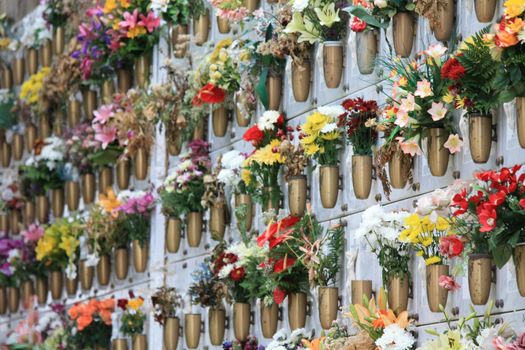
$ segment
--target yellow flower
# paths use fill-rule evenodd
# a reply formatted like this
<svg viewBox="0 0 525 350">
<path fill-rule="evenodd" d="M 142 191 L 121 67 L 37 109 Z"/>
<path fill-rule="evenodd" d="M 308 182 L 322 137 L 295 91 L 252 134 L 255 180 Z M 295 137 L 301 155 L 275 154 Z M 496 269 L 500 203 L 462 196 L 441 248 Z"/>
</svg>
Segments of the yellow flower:
<svg viewBox="0 0 525 350">
<path fill-rule="evenodd" d="M 127 36 L 129 38 L 134 38 L 141 35 L 146 34 L 146 28 L 142 26 L 137 26 L 133 28 L 129 30 L 128 29 Z"/>
<path fill-rule="evenodd" d="M 249 170 L 247 169 L 242 169 L 241 174 L 241 178 L 243 182 L 247 185 L 249 185 L 251 182 L 251 175 Z"/>
<path fill-rule="evenodd" d="M 315 143 L 316 140 L 318 135 L 316 134 L 310 134 L 310 135 L 303 137 L 300 142 L 304 146 Z"/>
<path fill-rule="evenodd" d="M 140 298 L 136 298 L 128 301 L 127 307 L 131 309 L 136 311 L 143 305 L 144 301 L 144 300 Z"/>
<path fill-rule="evenodd" d="M 39 101 L 39 95 L 43 85 L 43 81 L 50 72 L 50 67 L 43 67 L 40 71 L 35 74 L 31 75 L 29 79 L 22 84 L 20 92 L 20 98 L 24 100 L 31 105 L 37 105 Z"/>
<path fill-rule="evenodd" d="M 284 158 L 280 152 L 279 147 L 281 143 L 278 139 L 273 139 L 268 145 L 257 150 L 250 158 L 254 161 L 263 164 L 268 165 L 272 165 L 276 163 L 284 163 Z"/>
<path fill-rule="evenodd" d="M 66 252 L 66 254 L 69 258 L 73 256 L 75 253 L 79 245 L 79 241 L 76 237 L 70 236 L 68 237 L 63 237 L 59 247 L 60 248 Z"/>
<path fill-rule="evenodd" d="M 311 156 L 315 154 L 320 151 L 319 145 L 315 144 L 311 144 L 307 145 L 303 145 L 305 155 Z"/>
<path fill-rule="evenodd" d="M 106 14 L 110 13 L 116 8 L 116 4 L 115 0 L 106 0 L 103 10 L 104 13 Z"/>
<path fill-rule="evenodd" d="M 321 134 L 321 138 L 328 141 L 336 140 L 340 136 L 340 132 L 338 131 L 334 131 L 329 133 L 323 134 Z"/>
<path fill-rule="evenodd" d="M 438 256 L 431 256 L 425 260 L 425 263 L 427 266 L 440 263 L 441 262 L 441 258 Z"/>
<path fill-rule="evenodd" d="M 98 204 L 107 212 L 114 214 L 115 210 L 121 205 L 121 203 L 117 198 L 113 190 L 109 190 L 107 194 L 107 195 L 101 193 L 99 196 L 99 200 Z"/>
<path fill-rule="evenodd" d="M 440 216 L 439 216 L 436 221 L 435 228 L 440 231 L 445 231 L 449 229 L 450 225 L 448 221 L 444 218 Z"/>
<path fill-rule="evenodd" d="M 4 38 L 0 38 L 0 48 L 4 48 L 8 46 L 11 42 L 11 40 L 9 38 L 5 37 Z"/>
<path fill-rule="evenodd" d="M 504 4 L 504 12 L 507 18 L 513 18 L 518 16 L 522 14 L 525 10 L 525 2 L 522 0 L 507 0 Z"/>
<path fill-rule="evenodd" d="M 408 81 L 406 77 L 401 77 L 399 80 L 399 86 L 403 87 L 407 85 Z"/>
<path fill-rule="evenodd" d="M 39 261 L 43 260 L 43 259 L 49 255 L 50 255 L 57 245 L 58 241 L 52 236 L 48 235 L 46 230 L 46 234 L 39 240 L 35 249 L 36 255 L 36 259 Z"/>
<path fill-rule="evenodd" d="M 130 0 L 120 0 L 120 6 L 123 8 L 128 8 L 130 5 Z"/>
<path fill-rule="evenodd" d="M 443 96 L 442 101 L 448 104 L 451 104 L 454 100 L 454 96 L 449 92 L 448 92 Z"/>
<path fill-rule="evenodd" d="M 230 38 L 226 39 L 224 39 L 217 43 L 217 44 L 214 50 L 210 55 L 209 58 L 209 62 L 213 63 L 214 62 L 215 62 L 221 52 L 222 49 L 228 47 L 232 44 L 232 39 Z"/>
</svg>

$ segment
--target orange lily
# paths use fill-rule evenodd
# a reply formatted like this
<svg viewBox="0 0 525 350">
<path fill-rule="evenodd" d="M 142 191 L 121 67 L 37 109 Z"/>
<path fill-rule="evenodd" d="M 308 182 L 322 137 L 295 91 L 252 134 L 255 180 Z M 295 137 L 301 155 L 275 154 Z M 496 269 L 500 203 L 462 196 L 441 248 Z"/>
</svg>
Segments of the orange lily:
<svg viewBox="0 0 525 350">
<path fill-rule="evenodd" d="M 118 214 L 116 210 L 119 206 L 120 208 L 121 203 L 117 198 L 114 192 L 110 189 L 106 195 L 102 193 L 99 196 L 99 205 L 103 207 L 105 211 L 111 213 L 112 217 L 116 217 Z"/>
<path fill-rule="evenodd" d="M 314 350 L 320 350 L 321 348 L 321 343 L 325 338 L 326 337 L 322 337 L 314 339 L 311 341 L 304 339 L 302 341 L 303 345 L 307 347 L 307 349 Z"/>
</svg>

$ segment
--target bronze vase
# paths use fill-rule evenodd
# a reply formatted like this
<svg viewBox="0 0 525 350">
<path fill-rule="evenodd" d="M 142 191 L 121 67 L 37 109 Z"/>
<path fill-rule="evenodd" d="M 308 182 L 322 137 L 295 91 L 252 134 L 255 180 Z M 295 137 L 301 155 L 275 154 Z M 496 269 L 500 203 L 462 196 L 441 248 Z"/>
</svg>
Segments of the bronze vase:
<svg viewBox="0 0 525 350">
<path fill-rule="evenodd" d="M 23 57 L 19 58 L 14 57 L 12 61 L 11 66 L 13 73 L 13 77 L 15 85 L 20 85 L 24 82 L 25 72 L 25 60 Z"/>
<path fill-rule="evenodd" d="M 368 75 L 374 73 L 375 64 L 378 51 L 378 34 L 377 30 L 368 30 L 360 32 L 356 32 L 356 52 L 357 64 L 360 74 L 364 75 Z"/>
<path fill-rule="evenodd" d="M 147 350 L 148 348 L 148 340 L 146 335 L 142 334 L 134 334 L 132 338 L 132 350 Z"/>
<path fill-rule="evenodd" d="M 45 40 L 42 44 L 40 48 L 40 58 L 41 66 L 44 67 L 50 67 L 52 63 L 53 49 L 52 44 L 50 40 Z"/>
<path fill-rule="evenodd" d="M 200 245 L 202 234 L 202 212 L 189 212 L 187 219 L 187 235 L 188 245 L 191 247 L 197 247 Z"/>
<path fill-rule="evenodd" d="M 245 341 L 249 335 L 250 331 L 251 319 L 251 305 L 247 303 L 234 303 L 233 306 L 234 334 L 236 339 L 241 342 Z"/>
<path fill-rule="evenodd" d="M 475 163 L 480 164 L 486 163 L 489 159 L 492 145 L 492 114 L 470 113 L 469 116 L 469 146 L 472 159 Z"/>
<path fill-rule="evenodd" d="M 436 264 L 434 265 L 430 265 L 426 267 L 426 276 L 427 298 L 428 303 L 430 311 L 435 313 L 440 312 L 440 305 L 446 307 L 448 296 L 448 290 L 440 286 L 439 281 L 440 277 L 444 275 L 447 276 L 449 275 L 449 265 L 440 265 Z"/>
<path fill-rule="evenodd" d="M 21 294 L 22 304 L 25 310 L 26 310 L 30 309 L 33 305 L 32 304 L 34 293 L 34 286 L 33 281 L 29 279 L 21 282 Z"/>
<path fill-rule="evenodd" d="M 327 88 L 332 89 L 338 88 L 341 82 L 343 70 L 344 50 L 342 42 L 325 42 L 323 45 L 323 71 L 325 82 Z"/>
<path fill-rule="evenodd" d="M 333 323 L 337 318 L 339 307 L 339 291 L 337 287 L 319 287 L 319 311 L 320 323 L 323 329 L 327 330 L 331 328 Z"/>
<path fill-rule="evenodd" d="M 28 152 L 32 151 L 36 142 L 38 133 L 36 126 L 32 124 L 28 124 L 25 128 L 25 138 L 26 148 Z"/>
<path fill-rule="evenodd" d="M 66 200 L 68 208 L 69 211 L 72 212 L 77 210 L 79 206 L 80 198 L 80 185 L 78 181 L 69 181 L 67 182 L 66 183 Z"/>
<path fill-rule="evenodd" d="M 82 290 L 87 291 L 91 289 L 93 283 L 94 273 L 94 267 L 92 266 L 88 266 L 86 262 L 86 260 L 81 260 L 79 264 L 79 275 L 80 283 Z"/>
<path fill-rule="evenodd" d="M 38 195 L 36 198 L 36 217 L 40 224 L 45 224 L 48 222 L 49 218 L 49 201 L 46 195 Z"/>
<path fill-rule="evenodd" d="M 51 271 L 49 275 L 49 281 L 52 299 L 57 300 L 61 299 L 63 290 L 64 278 L 63 272 L 61 271 Z"/>
<path fill-rule="evenodd" d="M 98 283 L 102 286 L 106 286 L 109 284 L 111 271 L 111 263 L 109 255 L 104 255 L 100 256 L 99 261 L 97 265 L 97 277 Z"/>
<path fill-rule="evenodd" d="M 118 92 L 122 94 L 126 94 L 128 90 L 131 89 L 133 82 L 132 74 L 130 70 L 128 69 L 123 69 L 123 68 L 117 70 L 117 82 Z"/>
<path fill-rule="evenodd" d="M 45 305 L 47 302 L 49 289 L 48 288 L 48 281 L 47 276 L 37 276 L 36 281 L 36 289 L 37 301 L 39 305 Z"/>
<path fill-rule="evenodd" d="M 517 97 L 516 100 L 516 126 L 518 137 L 519 143 L 521 148 L 525 148 L 525 97 Z"/>
<path fill-rule="evenodd" d="M 8 214 L 6 213 L 1 213 L 0 216 L 0 231 L 2 234 L 3 235 L 8 235 L 9 233 L 9 229 L 10 219 Z"/>
<path fill-rule="evenodd" d="M 99 192 L 102 193 L 107 194 L 110 189 L 111 191 L 113 184 L 113 169 L 108 166 L 104 166 L 100 168 L 99 173 Z"/>
<path fill-rule="evenodd" d="M 24 225 L 26 228 L 30 225 L 34 223 L 36 216 L 36 208 L 35 203 L 29 200 L 24 201 L 23 212 L 23 217 Z"/>
<path fill-rule="evenodd" d="M 21 228 L 21 222 L 22 224 L 21 214 L 20 210 L 16 209 L 14 209 L 9 212 L 9 221 L 10 219 L 9 225 L 11 234 L 16 235 L 20 234 Z"/>
<path fill-rule="evenodd" d="M 429 134 L 427 139 L 428 157 L 428 163 L 430 171 L 433 176 L 444 176 L 447 172 L 450 153 L 448 149 L 444 147 L 444 145 L 448 139 L 448 132 L 443 128 L 429 128 Z"/>
<path fill-rule="evenodd" d="M 411 54 L 413 45 L 415 28 L 414 23 L 414 18 L 410 12 L 400 12 L 393 16 L 393 32 L 394 46 L 396 54 L 402 57 L 407 57 Z"/>
<path fill-rule="evenodd" d="M 445 41 L 449 40 L 453 31 L 454 27 L 454 23 L 455 9 L 454 0 L 446 0 L 442 2 L 442 6 L 438 5 L 437 8 L 437 22 L 431 29 L 433 30 L 435 38 L 439 41 Z"/>
<path fill-rule="evenodd" d="M 28 74 L 31 75 L 35 74 L 38 70 L 38 51 L 34 48 L 27 48 L 26 51 L 26 57 L 25 62 L 26 60 Z"/>
<path fill-rule="evenodd" d="M 368 155 L 352 155 L 352 182 L 354 193 L 357 199 L 367 199 L 370 194 L 372 182 L 372 171 L 373 167 L 372 162 L 372 156 Z"/>
<path fill-rule="evenodd" d="M 492 264 L 492 260 L 490 254 L 470 254 L 468 262 L 468 273 L 469 291 L 471 300 L 474 305 L 485 305 L 489 299 L 493 277 Z"/>
<path fill-rule="evenodd" d="M 124 280 L 128 277 L 129 263 L 129 253 L 127 247 L 120 247 L 115 249 L 114 255 L 115 269 L 115 274 L 118 280 Z"/>
<path fill-rule="evenodd" d="M 80 123 L 81 117 L 81 109 L 82 109 L 80 101 L 76 99 L 70 99 L 68 103 L 67 123 L 70 128 L 73 128 Z"/>
<path fill-rule="evenodd" d="M 84 110 L 85 118 L 88 120 L 92 120 L 94 111 L 97 109 L 98 105 L 98 101 L 97 91 L 93 90 L 88 87 L 82 89 L 82 93 Z"/>
<path fill-rule="evenodd" d="M 163 329 L 163 341 L 165 350 L 177 350 L 180 334 L 180 320 L 176 317 L 166 318 Z"/>
<path fill-rule="evenodd" d="M 93 203 L 93 202 L 95 198 L 96 189 L 95 180 L 95 175 L 91 173 L 85 173 L 87 174 L 82 174 L 82 195 L 84 204 L 87 205 Z"/>
<path fill-rule="evenodd" d="M 224 237 L 226 226 L 226 209 L 227 211 L 226 203 L 216 203 L 210 207 L 210 216 L 209 229 L 211 236 L 214 240 L 221 241 Z"/>
<path fill-rule="evenodd" d="M 520 296 L 525 297 L 525 243 L 520 243 L 514 248 L 513 255 L 513 259 L 515 267 L 516 279 L 518 289 Z"/>
<path fill-rule="evenodd" d="M 306 323 L 307 309 L 307 303 L 306 299 L 307 297 L 305 293 L 288 293 L 288 316 L 289 326 L 291 330 L 299 329 L 300 328 L 304 328 Z"/>
<path fill-rule="evenodd" d="M 42 140 L 43 140 L 51 136 L 51 130 L 50 123 L 48 115 L 41 114 L 39 117 L 38 132 L 38 137 Z"/>
<path fill-rule="evenodd" d="M 137 240 L 133 240 L 132 242 L 133 260 L 135 271 L 139 273 L 144 273 L 146 270 L 148 260 L 149 250 L 149 245 L 147 241 L 142 244 Z"/>
<path fill-rule="evenodd" d="M 397 314 L 407 310 L 408 306 L 409 290 L 409 281 L 408 276 L 398 277 L 393 276 L 388 278 L 388 285 L 387 287 L 389 308 L 393 310 Z"/>
<path fill-rule="evenodd" d="M 238 209 L 242 205 L 245 209 L 245 219 L 242 223 L 238 221 L 237 225 L 239 230 L 248 232 L 251 231 L 253 219 L 253 203 L 250 195 L 240 193 L 235 195 L 235 205 Z M 245 227 L 239 227 L 244 223 Z"/>
<path fill-rule="evenodd" d="M 135 75 L 136 83 L 139 88 L 146 88 L 149 82 L 150 72 L 150 54 L 144 54 L 135 59 Z"/>
<path fill-rule="evenodd" d="M 72 279 L 66 277 L 65 285 L 66 287 L 66 292 L 69 298 L 70 297 L 75 297 L 78 289 L 79 277 L 77 276 L 76 278 Z"/>
<path fill-rule="evenodd" d="M 2 167 L 6 168 L 10 166 L 11 162 L 11 145 L 5 141 L 0 144 L 0 156 L 2 164 Z"/>
<path fill-rule="evenodd" d="M 224 137 L 228 129 L 228 125 L 230 117 L 229 118 L 230 113 L 223 104 L 213 111 L 212 116 L 212 126 L 213 132 L 216 137 Z"/>
<path fill-rule="evenodd" d="M 391 187 L 395 189 L 402 189 L 406 186 L 411 167 L 411 159 L 409 155 L 404 154 L 401 150 L 397 150 L 393 157 L 389 163 L 389 176 Z"/>
<path fill-rule="evenodd" d="M 8 287 L 7 289 L 8 305 L 9 313 L 14 314 L 18 312 L 20 303 L 20 289 L 17 287 Z"/>
<path fill-rule="evenodd" d="M 305 102 L 308 98 L 310 90 L 311 82 L 311 64 L 309 60 L 306 60 L 300 64 L 293 61 L 292 62 L 291 81 L 292 79 L 292 90 L 295 101 L 300 102 Z"/>
<path fill-rule="evenodd" d="M 148 170 L 148 153 L 146 149 L 144 148 L 139 148 L 135 156 L 134 162 L 134 166 L 135 178 L 138 180 L 144 180 L 147 178 Z"/>
<path fill-rule="evenodd" d="M 167 218 L 166 229 L 166 235 L 165 239 L 166 243 L 166 248 L 169 253 L 176 253 L 179 249 L 180 245 L 181 233 L 182 221 L 178 218 Z"/>
<path fill-rule="evenodd" d="M 292 215 L 301 217 L 304 213 L 306 208 L 307 192 L 307 180 L 306 175 L 300 175 L 296 176 L 288 177 L 288 203 L 291 216 Z"/>
<path fill-rule="evenodd" d="M 197 349 L 199 345 L 200 340 L 201 328 L 201 314 L 185 314 L 184 321 L 184 330 L 186 345 L 189 349 Z"/>
<path fill-rule="evenodd" d="M 220 34 L 226 34 L 230 32 L 230 24 L 228 19 L 218 16 L 216 18 L 217 22 L 217 26 Z"/>
<path fill-rule="evenodd" d="M 261 301 L 260 314 L 260 318 L 262 333 L 265 338 L 269 339 L 273 337 L 277 330 L 279 319 L 279 309 L 278 305 L 274 302 L 271 306 L 265 306 L 262 300 Z"/>
<path fill-rule="evenodd" d="M 281 103 L 282 95 L 282 79 L 280 75 L 274 74 L 268 74 L 266 84 L 267 91 L 268 97 L 268 110 L 279 111 Z"/>
<path fill-rule="evenodd" d="M 372 280 L 351 280 L 351 296 L 352 304 L 363 304 L 364 300 L 369 301 L 372 296 Z"/>
<path fill-rule="evenodd" d="M 0 315 L 4 315 L 7 313 L 8 303 L 7 292 L 7 288 L 4 286 L 0 286 Z"/>
<path fill-rule="evenodd" d="M 494 16 L 496 8 L 498 1 L 496 0 L 475 0 L 474 2 L 475 6 L 475 10 L 478 21 L 482 23 L 486 23 L 491 22 Z"/>
<path fill-rule="evenodd" d="M 58 189 L 53 189 L 51 190 L 52 200 L 52 206 L 53 216 L 56 218 L 62 218 L 64 210 L 64 189 L 62 188 L 56 188 Z"/>
<path fill-rule="evenodd" d="M 194 38 L 196 45 L 201 46 L 208 41 L 210 23 L 210 19 L 209 10 L 206 10 L 206 13 L 194 19 Z"/>
<path fill-rule="evenodd" d="M 217 346 L 222 345 L 224 340 L 226 321 L 226 311 L 222 308 L 210 308 L 208 312 L 208 318 L 209 338 L 211 344 Z"/>
<path fill-rule="evenodd" d="M 2 68 L 2 81 L 1 81 L 3 89 L 11 90 L 13 86 L 13 77 L 12 72 L 10 68 L 6 66 L 3 70 Z"/>
<path fill-rule="evenodd" d="M 115 85 L 113 79 L 107 79 L 103 81 L 100 89 L 101 93 L 101 98 L 103 103 L 106 104 L 112 103 L 113 101 L 114 96 L 115 92 Z"/>
<path fill-rule="evenodd" d="M 126 158 L 118 159 L 116 168 L 117 172 L 117 184 L 119 188 L 119 189 L 124 190 L 128 188 L 129 187 L 131 172 L 131 166 L 130 161 Z"/>
<path fill-rule="evenodd" d="M 320 192 L 321 202 L 324 208 L 334 208 L 337 202 L 339 190 L 339 166 L 322 166 L 320 169 L 320 177 L 319 188 Z"/>
<path fill-rule="evenodd" d="M 12 147 L 13 153 L 13 157 L 16 161 L 20 161 L 23 157 L 24 153 L 24 136 L 20 134 L 17 133 L 13 135 Z"/>
<path fill-rule="evenodd" d="M 65 27 L 63 26 L 56 26 L 58 27 L 54 27 L 53 40 L 53 52 L 57 55 L 59 55 L 63 53 L 65 45 Z"/>
</svg>

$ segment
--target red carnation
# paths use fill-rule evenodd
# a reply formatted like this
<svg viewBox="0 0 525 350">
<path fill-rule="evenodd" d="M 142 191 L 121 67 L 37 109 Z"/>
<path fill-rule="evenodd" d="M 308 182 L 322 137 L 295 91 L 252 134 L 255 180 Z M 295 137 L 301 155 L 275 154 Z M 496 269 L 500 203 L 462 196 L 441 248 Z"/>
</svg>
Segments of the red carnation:
<svg viewBox="0 0 525 350">
<path fill-rule="evenodd" d="M 286 258 L 284 258 L 277 260 L 274 266 L 274 273 L 280 273 L 286 270 L 291 267 L 295 264 L 296 260 L 292 258 L 284 257 Z"/>
<path fill-rule="evenodd" d="M 239 281 L 244 278 L 245 274 L 245 269 L 242 267 L 238 267 L 231 271 L 229 275 L 232 280 L 235 281 Z"/>
<path fill-rule="evenodd" d="M 226 94 L 224 90 L 210 83 L 208 83 L 203 87 L 199 90 L 195 97 L 193 98 L 192 103 L 195 106 L 199 106 L 204 103 L 213 104 L 222 103 L 225 99 Z"/>
<path fill-rule="evenodd" d="M 263 131 L 261 131 L 257 125 L 256 123 L 255 125 L 254 125 L 248 129 L 246 131 L 243 136 L 243 139 L 248 142 L 250 142 L 254 145 L 256 145 L 261 142 L 264 137 L 264 135 Z"/>
<path fill-rule="evenodd" d="M 457 59 L 458 58 L 449 58 L 444 64 L 441 70 L 441 74 L 442 78 L 446 79 L 450 79 L 455 81 L 460 79 L 465 73 L 465 69 L 462 65 Z"/>
<path fill-rule="evenodd" d="M 354 17 L 353 21 L 351 25 L 351 30 L 355 32 L 362 32 L 366 29 L 367 25 L 365 21 L 363 21 L 357 17 Z"/>
<path fill-rule="evenodd" d="M 439 242 L 439 247 L 440 253 L 444 256 L 448 258 L 453 258 L 458 256 L 462 253 L 463 249 L 463 244 L 461 240 L 455 235 L 447 236 L 441 238 Z"/>
<path fill-rule="evenodd" d="M 273 294 L 275 304 L 276 303 L 279 305 L 283 302 L 286 297 L 286 292 L 280 289 L 281 288 L 276 288 Z"/>
</svg>

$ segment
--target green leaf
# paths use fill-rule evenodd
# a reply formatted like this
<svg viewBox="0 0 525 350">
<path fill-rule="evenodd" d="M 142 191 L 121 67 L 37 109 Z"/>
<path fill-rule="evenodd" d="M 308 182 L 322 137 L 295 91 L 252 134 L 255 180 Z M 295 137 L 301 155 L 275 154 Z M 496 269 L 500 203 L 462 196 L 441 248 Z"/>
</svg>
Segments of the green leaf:
<svg viewBox="0 0 525 350">
<path fill-rule="evenodd" d="M 388 28 L 388 23 L 384 22 L 384 23 L 379 22 L 376 17 L 368 13 L 363 7 L 359 6 L 351 6 L 344 9 L 344 11 L 346 11 L 360 19 L 365 22 L 369 25 L 378 28 Z"/>
</svg>

